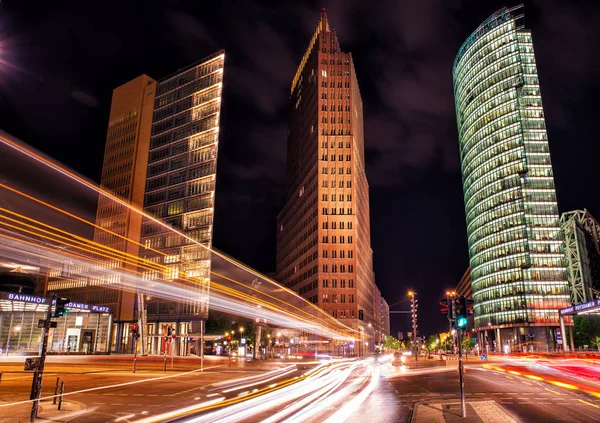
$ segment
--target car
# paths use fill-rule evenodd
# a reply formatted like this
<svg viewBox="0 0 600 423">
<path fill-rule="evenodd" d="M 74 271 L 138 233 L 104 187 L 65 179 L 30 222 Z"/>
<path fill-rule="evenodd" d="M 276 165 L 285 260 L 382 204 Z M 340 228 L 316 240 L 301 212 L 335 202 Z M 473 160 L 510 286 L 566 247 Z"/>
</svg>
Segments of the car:
<svg viewBox="0 0 600 423">
<path fill-rule="evenodd" d="M 395 352 L 392 361 L 392 365 L 395 366 L 400 366 L 404 364 L 405 360 L 405 356 L 399 352 Z"/>
</svg>

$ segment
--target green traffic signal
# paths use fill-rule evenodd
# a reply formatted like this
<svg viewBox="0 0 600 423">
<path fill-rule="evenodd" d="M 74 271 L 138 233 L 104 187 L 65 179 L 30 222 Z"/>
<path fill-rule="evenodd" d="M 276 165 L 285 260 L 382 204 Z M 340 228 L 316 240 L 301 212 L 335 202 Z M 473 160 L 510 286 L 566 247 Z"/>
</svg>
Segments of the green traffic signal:
<svg viewBox="0 0 600 423">
<path fill-rule="evenodd" d="M 69 309 L 66 308 L 66 305 L 71 301 L 67 298 L 61 297 L 57 298 L 56 299 L 56 306 L 54 314 L 54 317 L 60 317 L 69 313 Z"/>
<path fill-rule="evenodd" d="M 458 316 L 456 320 L 456 327 L 459 329 L 465 329 L 467 325 L 467 318 L 463 316 Z"/>
</svg>

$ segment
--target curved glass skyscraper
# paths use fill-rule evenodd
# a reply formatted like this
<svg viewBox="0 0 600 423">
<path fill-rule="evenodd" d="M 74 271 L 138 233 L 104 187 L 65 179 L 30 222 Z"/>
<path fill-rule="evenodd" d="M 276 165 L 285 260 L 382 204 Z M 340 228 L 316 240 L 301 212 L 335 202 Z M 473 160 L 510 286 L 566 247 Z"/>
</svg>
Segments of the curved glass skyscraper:
<svg viewBox="0 0 600 423">
<path fill-rule="evenodd" d="M 519 344 L 528 339 L 550 344 L 555 341 L 556 331 L 547 329 L 559 326 L 558 308 L 568 306 L 569 298 L 557 203 L 546 129 L 531 33 L 523 27 L 523 9 L 502 9 L 487 19 L 466 41 L 460 49 L 455 60 L 453 74 L 472 282 L 476 328 L 496 329 L 496 341 L 501 336 L 503 342 Z"/>
</svg>

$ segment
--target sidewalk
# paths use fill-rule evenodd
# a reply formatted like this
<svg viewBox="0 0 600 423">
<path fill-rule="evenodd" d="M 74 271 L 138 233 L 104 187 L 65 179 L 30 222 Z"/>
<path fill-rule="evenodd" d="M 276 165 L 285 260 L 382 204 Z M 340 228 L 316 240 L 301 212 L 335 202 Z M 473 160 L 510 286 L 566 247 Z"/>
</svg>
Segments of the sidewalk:
<svg viewBox="0 0 600 423">
<path fill-rule="evenodd" d="M 461 406 L 460 402 L 453 401 L 451 402 L 425 402 L 416 404 L 411 421 L 413 423 L 443 423 L 447 422 L 476 423 L 519 423 L 512 417 L 499 405 L 492 401 L 467 401 L 466 406 L 467 416 L 464 420 L 461 416 Z"/>
</svg>

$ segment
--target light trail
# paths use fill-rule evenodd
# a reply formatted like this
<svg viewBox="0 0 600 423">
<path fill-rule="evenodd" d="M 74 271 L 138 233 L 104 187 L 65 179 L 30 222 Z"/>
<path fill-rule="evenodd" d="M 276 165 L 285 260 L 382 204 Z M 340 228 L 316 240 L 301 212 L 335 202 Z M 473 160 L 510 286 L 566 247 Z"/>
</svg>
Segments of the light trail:
<svg viewBox="0 0 600 423">
<path fill-rule="evenodd" d="M 500 372 L 509 373 L 514 375 L 557 387 L 563 390 L 576 391 L 596 397 L 600 397 L 600 384 L 593 375 L 598 371 L 598 364 L 595 362 L 590 363 L 584 360 L 560 359 L 553 359 L 546 357 L 540 360 L 540 357 L 531 356 L 529 357 L 520 357 L 516 359 L 508 361 L 502 366 L 483 364 L 482 368 Z M 559 395 L 563 395 L 553 389 L 546 388 L 544 389 Z M 565 362 L 569 364 L 569 371 L 564 371 Z"/>
<path fill-rule="evenodd" d="M 204 371 L 215 368 L 222 367 L 222 365 L 216 366 L 206 367 L 176 374 L 127 382 L 120 383 L 111 385 L 107 385 L 83 389 L 78 391 L 64 392 L 62 396 L 68 396 L 108 389 L 117 388 L 139 384 L 144 383 L 179 377 L 196 373 L 202 374 Z M 0 408 L 30 403 L 36 400 L 24 400 L 20 401 L 0 404 Z M 51 400 L 60 397 L 61 393 L 57 395 L 53 395 L 40 398 L 39 401 Z"/>
<path fill-rule="evenodd" d="M 202 244 L 182 232 L 175 229 L 166 223 L 120 199 L 109 192 L 95 185 L 72 172 L 44 157 L 31 149 L 17 142 L 4 132 L 0 130 L 0 142 L 17 152 L 37 162 L 83 186 L 107 198 L 137 214 L 159 225 L 165 229 L 180 236 L 191 244 L 199 246 L 226 261 L 273 286 L 278 290 L 283 291 L 287 294 L 293 296 L 296 300 L 320 315 L 321 319 L 329 320 L 331 324 L 338 326 L 337 331 L 344 332 L 346 335 L 339 334 L 338 337 L 347 338 L 348 334 L 357 333 L 355 329 L 341 323 L 312 303 L 307 301 L 296 293 L 270 279 L 228 256 Z M 46 202 L 38 202 L 41 204 Z"/>
<path fill-rule="evenodd" d="M 330 408 L 345 403 L 330 420 L 337 423 L 349 418 L 372 392 L 379 382 L 379 367 L 369 365 L 362 361 L 341 360 L 327 365 L 321 365 L 299 378 L 295 384 L 292 379 L 281 383 L 279 389 L 265 388 L 257 391 L 255 395 L 249 394 L 247 396 L 226 400 L 219 404 L 217 409 L 210 407 L 190 411 L 186 408 L 179 409 L 138 421 L 142 423 L 152 423 L 165 420 L 192 423 L 231 423 L 243 421 L 260 421 L 264 423 L 308 421 Z M 349 379 L 358 369 L 363 369 L 362 375 L 351 381 Z M 263 420 L 260 415 L 274 409 L 274 414 Z M 356 395 L 356 400 L 348 401 L 348 396 Z M 194 414 L 205 413 L 200 415 L 189 415 Z"/>
<path fill-rule="evenodd" d="M 68 280 L 79 281 L 93 279 L 95 285 L 142 292 L 147 295 L 179 301 L 189 301 L 191 296 L 198 295 L 195 301 L 206 301 L 204 293 L 196 289 L 206 285 L 206 279 L 187 276 L 182 270 L 175 280 L 154 277 L 150 280 L 144 277 L 144 271 L 167 276 L 172 268 L 135 255 L 112 248 L 8 209 L 3 206 L 0 210 L 0 226 L 6 228 L 10 234 L 0 234 L 3 239 L 13 241 L 2 249 L 5 255 L 18 263 L 23 256 L 39 259 L 50 253 L 52 265 L 61 268 L 60 261 L 67 258 L 82 269 L 79 273 L 71 272 Z M 356 331 L 289 289 L 284 287 L 222 253 L 206 246 L 148 214 L 138 209 L 16 141 L 0 131 L 0 142 L 22 155 L 96 193 L 152 222 L 183 239 L 189 244 L 201 247 L 212 255 L 211 278 L 209 287 L 211 307 L 254 319 L 258 316 L 285 327 L 299 328 L 307 332 L 347 341 L 354 340 Z M 8 185 L 4 180 L 0 187 L 18 197 L 98 230 L 150 252 L 166 257 L 166 254 L 104 228 L 52 204 Z M 258 276 L 263 283 L 259 290 L 247 281 L 239 279 Z M 244 274 L 232 276 L 228 265 L 240 270 Z M 13 235 L 19 234 L 22 240 Z"/>
<path fill-rule="evenodd" d="M 211 307 L 218 310 L 252 318 L 266 319 L 271 323 L 287 327 L 298 328 L 309 332 L 331 337 L 335 339 L 346 338 L 347 334 L 342 333 L 336 328 L 332 328 L 320 320 L 309 315 L 300 315 L 288 312 L 283 307 L 275 305 L 226 286 L 211 280 Z M 140 286 L 144 286 L 144 292 L 174 301 L 190 301 L 190 291 L 188 286 L 165 281 L 153 281 L 151 285 L 135 272 L 128 272 L 124 269 L 108 269 L 100 267 L 104 262 L 94 260 L 91 264 L 98 266 L 97 277 L 103 275 L 107 278 L 111 276 L 119 276 L 121 281 L 118 288 L 137 292 Z M 14 241 L 4 235 L 4 242 L 0 243 L 0 251 L 4 251 L 4 256 L 11 256 L 10 249 L 17 252 L 19 257 L 26 255 L 34 259 L 40 252 L 36 251 L 31 253 L 25 248 L 26 243 Z M 55 262 L 58 266 L 64 262 L 65 257 L 62 253 L 55 250 L 52 257 L 47 254 L 43 256 L 46 260 Z M 85 267 L 90 265 L 90 259 L 86 260 L 70 255 L 69 257 L 75 266 Z M 28 246 L 36 250 L 43 250 L 47 248 L 29 242 Z M 257 304 L 263 305 L 258 309 Z"/>
</svg>

